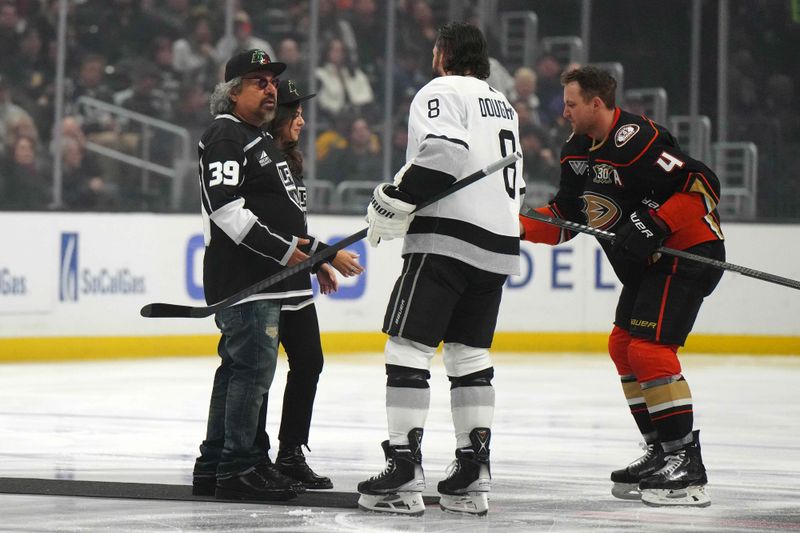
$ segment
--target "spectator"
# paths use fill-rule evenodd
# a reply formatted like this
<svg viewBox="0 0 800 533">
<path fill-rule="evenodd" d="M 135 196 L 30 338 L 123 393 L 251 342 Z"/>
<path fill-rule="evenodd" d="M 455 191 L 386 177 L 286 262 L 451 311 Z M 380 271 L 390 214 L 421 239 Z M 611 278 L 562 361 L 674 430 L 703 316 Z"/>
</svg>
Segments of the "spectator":
<svg viewBox="0 0 800 533">
<path fill-rule="evenodd" d="M 333 122 L 318 136 L 315 142 L 316 146 L 316 153 L 319 161 L 326 159 L 331 152 L 336 149 L 343 149 L 347 147 L 347 138 L 349 134 L 350 126 L 353 120 L 352 116 L 346 113 L 342 113 L 333 117 Z"/>
<path fill-rule="evenodd" d="M 375 0 L 353 0 L 349 19 L 355 39 L 357 54 L 353 56 L 361 67 L 374 83 L 379 79 L 378 69 L 383 64 L 385 25 L 385 19 L 379 15 Z"/>
<path fill-rule="evenodd" d="M 431 7 L 427 0 L 413 0 L 407 4 L 406 12 L 400 21 L 399 42 L 399 48 L 411 54 L 417 58 L 418 71 L 429 73 L 431 68 L 430 53 L 434 46 L 437 33 L 436 25 Z"/>
<path fill-rule="evenodd" d="M 0 73 L 7 72 L 10 65 L 18 50 L 21 36 L 26 26 L 26 21 L 20 17 L 15 2 L 7 0 L 3 0 L 0 4 L 0 50 L 2 50 L 2 54 L 0 54 Z"/>
<path fill-rule="evenodd" d="M 395 122 L 393 131 L 392 140 L 391 169 L 401 169 L 406 162 L 406 155 L 408 140 L 408 129 L 407 118 L 399 121 Z"/>
<path fill-rule="evenodd" d="M 535 72 L 537 77 L 536 86 L 536 91 L 540 103 L 538 107 L 538 112 L 541 124 L 546 127 L 552 126 L 561 115 L 563 108 L 563 92 L 560 81 L 560 76 L 562 71 L 562 67 L 558 60 L 553 54 L 546 53 L 536 59 Z"/>
<path fill-rule="evenodd" d="M 153 15 L 161 19 L 168 30 L 170 36 L 177 37 L 184 33 L 185 25 L 185 21 L 191 17 L 192 11 L 192 4 L 191 0 L 165 0 L 158 9 L 153 11 Z"/>
<path fill-rule="evenodd" d="M 8 142 L 12 138 L 12 134 L 15 126 L 21 120 L 25 120 L 33 124 L 32 116 L 20 106 L 11 101 L 11 90 L 4 76 L 0 75 L 0 140 Z M 0 141 L 0 155 L 6 154 L 6 146 Z"/>
<path fill-rule="evenodd" d="M 291 37 L 286 37 L 280 41 L 277 52 L 277 60 L 287 65 L 287 72 L 296 79 L 304 79 L 308 74 L 308 65 L 300 49 L 300 46 L 297 40 Z"/>
<path fill-rule="evenodd" d="M 17 94 L 24 95 L 26 108 L 31 109 L 36 105 L 40 96 L 44 94 L 47 84 L 52 73 L 48 71 L 43 52 L 43 44 L 40 32 L 37 28 L 30 26 L 20 36 L 19 51 L 10 58 L 10 66 L 8 70 L 8 82 L 20 90 Z"/>
<path fill-rule="evenodd" d="M 183 82 L 198 84 L 209 90 L 216 82 L 218 77 L 215 50 L 213 43 L 214 38 L 210 15 L 206 8 L 198 8 L 193 11 L 192 17 L 187 21 L 188 36 L 177 40 L 173 44 L 173 66 L 183 77 Z"/>
<path fill-rule="evenodd" d="M 329 119 L 343 112 L 368 110 L 370 105 L 374 102 L 374 94 L 367 76 L 348 58 L 344 44 L 342 40 L 334 38 L 329 44 L 325 63 L 316 72 L 320 85 L 317 98 L 320 110 Z"/>
<path fill-rule="evenodd" d="M 113 100 L 116 105 L 155 118 L 168 121 L 172 119 L 172 111 L 169 100 L 163 90 L 158 87 L 160 80 L 160 71 L 157 66 L 148 61 L 139 61 L 132 67 L 132 85 L 128 88 L 113 95 Z"/>
<path fill-rule="evenodd" d="M 539 122 L 539 117 L 530 107 L 525 101 L 520 100 L 512 102 L 512 105 L 517 113 L 520 128 L 527 125 L 537 125 Z"/>
<path fill-rule="evenodd" d="M 420 88 L 430 81 L 430 74 L 426 75 L 418 69 L 418 57 L 408 50 L 400 50 L 397 55 L 394 67 L 394 102 L 400 102 L 406 99 L 410 101 Z"/>
<path fill-rule="evenodd" d="M 73 116 L 65 116 L 62 120 L 62 135 L 66 137 L 70 137 L 76 140 L 80 145 L 80 146 L 85 148 L 86 144 L 86 137 L 78 119 Z"/>
<path fill-rule="evenodd" d="M 523 155 L 525 183 L 529 186 L 537 183 L 558 188 L 560 174 L 560 164 L 558 156 L 550 146 L 547 133 L 531 124 L 520 128 L 520 142 Z"/>
<path fill-rule="evenodd" d="M 208 114 L 209 96 L 202 87 L 195 85 L 185 85 L 180 88 L 174 119 L 177 124 L 188 129 L 191 141 L 191 146 L 197 146 L 203 132 L 208 125 Z M 190 175 L 195 169 L 190 167 L 184 181 L 184 189 L 180 205 L 180 209 L 185 212 L 192 212 L 196 210 L 196 201 L 200 196 L 199 182 L 195 176 Z"/>
<path fill-rule="evenodd" d="M 359 52 L 353 29 L 349 21 L 341 16 L 334 0 L 319 0 L 319 32 L 318 41 L 322 43 L 329 43 L 335 39 L 339 39 L 346 50 L 346 54 L 354 64 L 358 64 Z M 371 38 L 375 38 L 374 34 Z"/>
<path fill-rule="evenodd" d="M 181 126 L 187 128 L 190 132 L 195 145 L 197 140 L 198 141 L 202 132 L 207 126 L 208 122 L 206 116 L 209 95 L 200 87 L 195 85 L 185 85 L 180 88 L 175 113 L 175 122 Z"/>
<path fill-rule="evenodd" d="M 39 144 L 40 140 L 39 130 L 35 122 L 31 116 L 27 114 L 17 116 L 10 121 L 8 129 L 8 138 L 12 140 L 21 137 L 28 137 L 34 140 L 37 145 Z"/>
<path fill-rule="evenodd" d="M 158 77 L 157 88 L 164 93 L 170 104 L 170 108 L 175 109 L 178 103 L 179 93 L 181 85 L 181 75 L 174 69 L 173 42 L 168 36 L 159 36 L 154 41 L 151 49 L 150 60 L 153 61 L 159 72 Z"/>
<path fill-rule="evenodd" d="M 112 65 L 123 59 L 143 56 L 155 38 L 170 31 L 161 20 L 143 9 L 144 2 L 137 0 L 111 0 L 102 2 L 90 2 L 80 5 L 76 15 L 82 22 L 82 30 L 77 33 L 82 46 L 91 51 L 104 54 Z"/>
<path fill-rule="evenodd" d="M 228 58 L 237 53 L 248 50 L 257 49 L 265 51 L 270 56 L 271 60 L 275 60 L 275 52 L 271 46 L 267 41 L 252 34 L 252 23 L 250 17 L 247 12 L 243 10 L 238 10 L 234 17 L 234 22 L 232 39 L 224 35 L 217 43 L 215 53 L 218 62 L 223 62 Z"/>
<path fill-rule="evenodd" d="M 9 154 L 1 174 L 5 183 L 2 187 L 3 193 L 0 199 L 0 208 L 10 210 L 44 210 L 49 199 L 49 189 L 48 172 L 38 153 L 38 144 L 34 138 L 26 136 L 15 137 L 7 150 Z"/>
<path fill-rule="evenodd" d="M 67 113 L 81 117 L 81 125 L 84 132 L 91 137 L 97 137 L 96 141 L 108 145 L 102 138 L 110 136 L 114 125 L 111 115 L 106 112 L 97 110 L 88 110 L 79 115 L 77 104 L 78 99 L 83 96 L 111 103 L 113 94 L 105 78 L 106 58 L 100 54 L 89 53 L 84 56 L 81 62 L 76 79 L 72 85 L 72 90 L 67 99 Z"/>
<path fill-rule="evenodd" d="M 68 208 L 79 210 L 109 210 L 116 209 L 119 205 L 115 187 L 107 183 L 101 176 L 100 170 L 93 158 L 87 157 L 84 148 L 76 137 L 67 135 L 62 138 L 62 164 L 63 198 L 64 202 Z"/>
<path fill-rule="evenodd" d="M 169 100 L 163 91 L 158 87 L 160 72 L 154 64 L 146 61 L 140 61 L 132 67 L 132 86 L 113 95 L 115 104 L 138 113 L 162 120 L 169 121 L 173 119 Z M 173 158 L 174 138 L 171 134 L 159 129 L 151 129 L 143 136 L 140 122 L 131 122 L 125 125 L 122 140 L 127 149 L 138 148 L 137 155 L 162 165 L 171 165 Z M 164 196 L 157 195 L 150 199 L 156 201 L 164 201 Z"/>
<path fill-rule="evenodd" d="M 340 149 L 333 149 L 321 165 L 320 176 L 324 179 L 329 180 L 336 184 L 346 180 L 361 180 L 379 182 L 384 180 L 382 176 L 382 158 L 379 143 L 373 134 L 365 118 L 356 118 L 352 123 L 347 147 Z"/>
<path fill-rule="evenodd" d="M 522 101 L 533 112 L 531 119 L 532 123 L 539 124 L 538 109 L 540 106 L 540 100 L 536 93 L 537 87 L 537 75 L 532 69 L 525 67 L 520 67 L 515 71 L 513 81 L 513 86 L 508 99 L 513 102 Z"/>
</svg>

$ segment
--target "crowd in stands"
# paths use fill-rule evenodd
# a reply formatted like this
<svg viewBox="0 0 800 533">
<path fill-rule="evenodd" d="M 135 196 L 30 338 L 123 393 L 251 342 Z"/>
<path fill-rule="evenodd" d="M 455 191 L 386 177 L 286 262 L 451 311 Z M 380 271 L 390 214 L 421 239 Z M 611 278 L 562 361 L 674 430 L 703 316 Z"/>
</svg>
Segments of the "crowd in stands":
<svg viewBox="0 0 800 533">
<path fill-rule="evenodd" d="M 265 49 L 272 59 L 288 63 L 286 75 L 305 84 L 309 66 L 309 0 L 238 0 L 231 38 L 225 38 L 225 0 L 70 0 L 67 22 L 67 49 L 64 136 L 62 149 L 63 205 L 52 206 L 52 134 L 54 117 L 58 0 L 0 0 L 0 140 L 0 210 L 59 208 L 81 210 L 168 210 L 168 180 L 153 177 L 144 191 L 140 169 L 102 157 L 87 149 L 88 142 L 137 156 L 147 143 L 149 160 L 166 165 L 174 158 L 175 142 L 159 133 L 143 136 L 139 128 L 104 111 L 79 107 L 79 97 L 93 98 L 187 128 L 194 143 L 209 122 L 208 97 L 232 52 L 253 48 Z M 392 170 L 402 166 L 406 141 L 405 122 L 410 99 L 430 78 L 430 58 L 437 28 L 448 19 L 448 2 L 433 0 L 397 0 L 395 61 L 389 66 L 385 62 L 386 5 L 378 0 L 319 0 L 317 99 L 316 178 L 338 184 L 345 180 L 376 181 L 392 179 L 383 175 L 382 127 L 385 69 L 391 68 L 394 88 L 394 130 L 391 135 Z M 496 27 L 488 30 L 492 71 L 489 83 L 506 94 L 518 113 L 526 179 L 530 189 L 554 190 L 558 183 L 560 146 L 570 131 L 562 118 L 562 91 L 558 76 L 568 66 L 551 54 L 542 54 L 531 64 L 508 69 L 497 44 Z M 752 108 L 795 109 L 793 78 L 783 73 L 760 78 L 758 62 L 751 55 L 755 45 L 734 54 L 732 68 L 745 82 L 736 85 L 731 100 L 733 114 L 749 113 Z M 783 135 L 799 137 L 797 112 L 774 114 Z M 181 207 L 194 212 L 197 202 L 190 188 Z"/>
</svg>

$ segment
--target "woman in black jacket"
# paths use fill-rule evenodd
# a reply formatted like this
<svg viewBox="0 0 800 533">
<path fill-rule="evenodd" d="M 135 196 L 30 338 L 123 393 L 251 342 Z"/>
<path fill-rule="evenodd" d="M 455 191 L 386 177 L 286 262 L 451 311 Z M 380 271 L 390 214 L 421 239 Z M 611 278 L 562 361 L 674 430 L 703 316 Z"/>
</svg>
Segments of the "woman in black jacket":
<svg viewBox="0 0 800 533">
<path fill-rule="evenodd" d="M 332 481 L 327 477 L 317 475 L 307 464 L 301 446 L 307 446 L 317 384 L 323 365 L 323 358 L 317 314 L 312 297 L 298 297 L 284 300 L 281 310 L 280 325 L 280 341 L 287 354 L 289 368 L 284 396 L 279 437 L 280 442 L 276 465 L 282 473 L 298 481 L 307 489 L 333 489 Z M 276 145 L 283 152 L 290 169 L 302 207 L 306 210 L 306 192 L 303 180 L 303 157 L 298 148 L 299 135 L 304 125 L 302 103 L 316 95 L 301 95 L 293 80 L 282 80 L 278 90 L 278 104 L 275 118 L 266 128 L 273 137 Z M 320 292 L 327 294 L 338 290 L 338 282 L 333 268 L 345 277 L 361 274 L 365 270 L 358 262 L 358 254 L 341 249 L 329 263 L 324 263 L 319 267 L 324 272 L 319 272 Z M 301 272 L 291 279 L 301 287 L 310 285 L 310 276 L 305 272 Z M 268 450 L 269 444 L 266 431 L 259 431 L 258 435 Z M 261 416 L 262 430 L 266 423 L 266 411 Z"/>
</svg>

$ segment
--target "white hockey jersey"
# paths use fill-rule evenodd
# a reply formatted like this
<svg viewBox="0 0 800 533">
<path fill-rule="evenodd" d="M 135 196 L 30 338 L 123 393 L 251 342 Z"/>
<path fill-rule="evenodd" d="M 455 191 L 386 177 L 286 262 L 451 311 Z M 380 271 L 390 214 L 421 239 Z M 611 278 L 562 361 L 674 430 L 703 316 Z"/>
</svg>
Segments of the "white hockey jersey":
<svg viewBox="0 0 800 533">
<path fill-rule="evenodd" d="M 408 132 L 407 160 L 415 165 L 452 175 L 459 180 L 520 149 L 517 114 L 504 95 L 477 78 L 460 76 L 444 76 L 432 80 L 417 93 L 411 105 Z M 404 241 L 403 253 L 432 253 L 452 257 L 483 270 L 503 274 L 519 274 L 519 238 L 518 215 L 524 189 L 522 161 L 518 160 L 509 166 L 470 185 L 416 213 Z M 395 179 L 397 185 L 402 181 L 402 170 Z"/>
</svg>

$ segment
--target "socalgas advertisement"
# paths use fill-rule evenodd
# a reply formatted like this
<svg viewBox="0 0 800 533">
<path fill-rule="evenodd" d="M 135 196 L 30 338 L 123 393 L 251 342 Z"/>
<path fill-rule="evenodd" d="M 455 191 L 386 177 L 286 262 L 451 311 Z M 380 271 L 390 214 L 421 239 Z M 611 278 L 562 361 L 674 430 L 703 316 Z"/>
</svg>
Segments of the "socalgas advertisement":
<svg viewBox="0 0 800 533">
<path fill-rule="evenodd" d="M 151 301 L 204 306 L 202 275 L 203 242 L 200 215 L 0 213 L 0 338 L 216 335 L 213 319 L 145 319 L 138 314 L 141 307 Z M 609 332 L 620 286 L 593 237 L 581 236 L 557 247 L 522 243 L 521 274 L 508 280 L 499 318 L 498 332 Z M 701 334 L 800 336 L 800 294 L 795 290 L 726 272 L 716 292 L 705 303 L 694 331 Z M 363 276 L 341 280 L 340 291 L 330 296 L 316 296 L 322 332 L 380 332 L 385 304 L 401 266 L 400 241 L 389 241 L 373 249 L 363 240 L 352 246 L 367 270 Z M 725 228 L 728 240 L 728 261 L 795 279 L 800 278 L 800 252 L 796 246 L 787 247 L 799 229 L 796 225 L 770 226 L 728 224 Z M 364 227 L 362 217 L 311 216 L 310 232 L 332 243 Z"/>
</svg>

